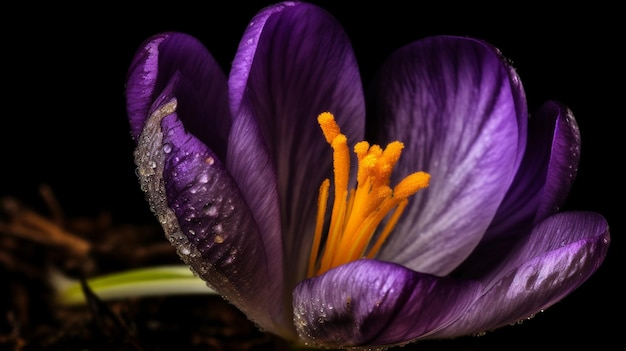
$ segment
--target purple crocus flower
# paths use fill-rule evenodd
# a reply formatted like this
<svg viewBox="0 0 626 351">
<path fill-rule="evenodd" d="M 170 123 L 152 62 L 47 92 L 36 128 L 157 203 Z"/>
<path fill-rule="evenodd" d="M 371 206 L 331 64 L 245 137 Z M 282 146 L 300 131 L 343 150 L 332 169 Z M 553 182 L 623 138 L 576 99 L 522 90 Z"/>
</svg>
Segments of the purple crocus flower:
<svg viewBox="0 0 626 351">
<path fill-rule="evenodd" d="M 241 310 L 262 329 L 298 343 L 324 347 L 385 347 L 427 338 L 447 338 L 484 332 L 521 320 L 557 302 L 588 279 L 604 260 L 610 241 L 608 225 L 601 215 L 588 212 L 558 212 L 576 176 L 581 138 L 572 112 L 559 102 L 547 102 L 529 119 L 524 92 L 518 75 L 497 49 L 478 39 L 449 36 L 430 37 L 406 45 L 393 54 L 381 68 L 365 96 L 356 60 L 345 32 L 332 16 L 312 4 L 286 1 L 260 10 L 247 27 L 227 76 L 204 46 L 190 35 L 172 32 L 152 36 L 139 49 L 130 68 L 127 83 L 127 106 L 141 185 L 153 210 L 179 255 L 202 279 Z M 364 142 L 366 115 L 368 123 L 370 143 Z"/>
</svg>

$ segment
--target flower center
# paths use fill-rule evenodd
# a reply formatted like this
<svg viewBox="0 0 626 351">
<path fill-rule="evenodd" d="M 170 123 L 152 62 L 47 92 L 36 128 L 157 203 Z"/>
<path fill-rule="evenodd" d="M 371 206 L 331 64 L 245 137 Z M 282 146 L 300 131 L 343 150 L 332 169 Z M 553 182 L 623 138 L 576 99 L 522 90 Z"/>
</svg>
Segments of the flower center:
<svg viewBox="0 0 626 351">
<path fill-rule="evenodd" d="M 358 142 L 353 148 L 358 161 L 357 179 L 356 188 L 349 189 L 350 167 L 350 155 L 346 136 L 340 132 L 340 128 L 331 113 L 325 112 L 318 116 L 318 121 L 326 140 L 333 149 L 334 198 L 326 236 L 322 237 L 325 226 L 325 220 L 331 180 L 325 179 L 320 186 L 318 202 L 318 209 L 315 233 L 309 260 L 308 277 L 321 274 L 332 268 L 363 257 L 374 258 L 394 227 L 408 203 L 408 198 L 419 190 L 428 186 L 430 175 L 424 172 L 416 172 L 403 179 L 392 189 L 389 184 L 392 171 L 400 156 L 404 146 L 399 140 L 388 144 L 384 150 L 378 145 L 371 145 L 365 141 Z M 377 230 L 380 224 L 389 215 L 389 219 L 381 230 Z"/>
</svg>

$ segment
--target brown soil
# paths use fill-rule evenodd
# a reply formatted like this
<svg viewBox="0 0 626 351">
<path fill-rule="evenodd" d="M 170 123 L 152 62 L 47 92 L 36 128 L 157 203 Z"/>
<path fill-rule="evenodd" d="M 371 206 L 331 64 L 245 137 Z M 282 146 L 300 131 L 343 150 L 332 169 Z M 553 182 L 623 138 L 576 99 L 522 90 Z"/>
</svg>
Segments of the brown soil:
<svg viewBox="0 0 626 351">
<path fill-rule="evenodd" d="M 41 350 L 254 350 L 276 349 L 281 344 L 271 335 L 261 332 L 247 320 L 245 316 L 218 296 L 200 296 L 137 298 L 105 302 L 100 300 L 87 289 L 88 305 L 71 307 L 58 304 L 54 299 L 54 292 L 49 283 L 49 271 L 55 269 L 72 278 L 90 277 L 136 267 L 180 262 L 169 242 L 165 240 L 160 228 L 149 226 L 117 225 L 106 212 L 94 218 L 66 218 L 48 187 L 42 187 L 42 194 L 49 208 L 49 214 L 38 213 L 13 198 L 0 199 L 0 276 L 4 277 L 0 301 L 0 348 L 14 351 Z"/>
</svg>

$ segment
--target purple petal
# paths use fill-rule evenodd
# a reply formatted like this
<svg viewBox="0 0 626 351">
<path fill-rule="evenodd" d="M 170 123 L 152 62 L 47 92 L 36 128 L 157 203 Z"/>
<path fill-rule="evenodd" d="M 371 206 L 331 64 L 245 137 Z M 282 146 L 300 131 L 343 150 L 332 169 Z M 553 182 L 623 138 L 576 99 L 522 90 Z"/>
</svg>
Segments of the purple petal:
<svg viewBox="0 0 626 351">
<path fill-rule="evenodd" d="M 251 210 L 251 214 L 258 226 L 262 239 L 263 246 L 268 254 L 267 258 L 272 274 L 267 284 L 275 285 L 277 295 L 283 297 L 291 288 L 284 282 L 284 249 L 280 224 L 280 212 L 275 171 L 267 149 L 262 141 L 258 126 L 249 114 L 245 114 L 242 108 L 239 116 L 234 122 L 231 132 L 231 140 L 238 140 L 238 142 L 230 142 L 226 163 L 241 192 L 245 202 Z M 287 308 L 289 307 L 278 303 L 275 308 Z"/>
<path fill-rule="evenodd" d="M 610 241 L 609 228 L 604 218 L 598 214 L 585 212 L 566 212 L 550 217 L 538 225 L 533 231 L 528 241 L 514 251 L 515 255 L 508 261 L 495 269 L 492 274 L 483 280 L 487 289 L 482 297 L 456 322 L 444 330 L 435 334 L 434 337 L 450 337 L 478 333 L 500 327 L 527 318 L 557 302 L 577 288 L 595 272 L 605 258 Z"/>
<path fill-rule="evenodd" d="M 294 331 L 289 329 L 289 313 L 284 312 L 282 302 L 285 298 L 280 278 L 274 275 L 275 267 L 269 257 L 278 253 L 265 251 L 264 240 L 237 186 L 217 155 L 202 142 L 186 130 L 177 113 L 177 100 L 167 98 L 172 92 L 175 83 L 169 85 L 163 96 L 156 100 L 165 102 L 156 107 L 148 120 L 140 137 L 135 155 L 142 187 L 146 193 L 152 209 L 162 225 L 168 237 L 185 263 L 213 288 L 240 309 L 259 326 L 287 338 L 293 337 Z"/>
<path fill-rule="evenodd" d="M 557 212 L 564 201 L 573 183 L 577 169 L 580 155 L 580 136 L 577 124 L 570 110 L 565 106 L 555 102 L 547 102 L 529 121 L 529 140 L 524 158 L 514 181 L 488 230 L 477 248 L 460 269 L 465 270 L 471 269 L 473 275 L 478 275 L 496 265 L 498 261 L 505 257 L 495 253 L 506 254 L 521 236 L 528 234 L 534 224 Z"/>
<path fill-rule="evenodd" d="M 277 192 L 281 210 L 280 216 L 288 262 L 294 262 L 292 284 L 304 275 L 307 253 L 310 245 L 317 202 L 317 192 L 323 179 L 329 177 L 332 169 L 332 152 L 325 140 L 317 122 L 318 113 L 331 111 L 351 143 L 362 140 L 364 128 L 364 101 L 358 67 L 347 36 L 337 21 L 322 9 L 306 3 L 282 3 L 262 10 L 251 22 L 240 44 L 229 79 L 231 91 L 231 109 L 235 112 L 235 131 L 231 134 L 228 166 L 246 195 L 255 192 L 245 199 L 255 211 L 264 211 L 261 202 L 266 201 L 266 189 L 277 179 Z M 249 175 L 259 167 L 267 167 L 267 171 L 254 177 Z M 269 216 L 262 213 L 254 218 L 264 218 Z"/>
<path fill-rule="evenodd" d="M 173 87 L 178 103 L 178 114 L 187 129 L 200 139 L 222 158 L 225 156 L 227 137 L 231 122 L 228 107 L 226 76 L 205 47 L 193 37 L 180 33 L 163 33 L 148 39 L 136 53 L 128 73 L 126 90 L 127 108 L 133 138 L 137 141 L 149 115 L 148 111 L 156 98 L 175 76 L 177 83 Z"/>
<path fill-rule="evenodd" d="M 580 134 L 577 123 L 572 112 L 564 105 L 554 102 L 550 102 L 543 106 L 533 118 L 542 119 L 546 119 L 546 115 L 557 115 L 556 126 L 554 130 L 554 137 L 551 150 L 550 161 L 542 198 L 539 207 L 538 212 L 535 218 L 535 223 L 544 219 L 556 213 L 565 201 L 574 182 L 578 170 L 578 166 L 580 158 L 580 145 L 581 141 Z M 534 133 L 530 133 L 529 137 L 534 138 L 528 142 L 532 143 L 538 143 L 541 141 L 535 141 Z"/>
<path fill-rule="evenodd" d="M 247 87 L 250 68 L 254 60 L 260 37 L 263 32 L 265 24 L 269 17 L 284 10 L 289 7 L 295 6 L 300 4 L 293 2 L 282 2 L 268 6 L 257 13 L 249 23 L 241 40 L 234 60 L 231 68 L 229 82 L 230 93 L 229 94 L 231 111 L 238 111 Z"/>
<path fill-rule="evenodd" d="M 473 39 L 454 37 L 433 37 L 410 44 L 396 52 L 384 66 L 377 82 L 373 109 L 380 124 L 380 141 L 386 143 L 394 139 L 405 142 L 405 150 L 399 162 L 394 182 L 412 172 L 423 170 L 431 174 L 430 186 L 415 196 L 380 255 L 381 259 L 400 263 L 414 270 L 441 275 L 448 273 L 466 258 L 478 243 L 493 217 L 511 182 L 519 164 L 525 143 L 527 113 L 524 94 L 518 77 L 496 49 L 486 43 Z"/>
<path fill-rule="evenodd" d="M 340 266 L 320 276 L 301 282 L 294 291 L 294 310 L 296 327 L 301 338 L 310 344 L 328 347 L 340 347 L 365 345 L 372 347 L 403 344 L 436 331 L 450 324 L 475 300 L 480 290 L 480 284 L 468 281 L 461 281 L 414 272 L 396 264 L 373 260 L 363 259 Z"/>
</svg>

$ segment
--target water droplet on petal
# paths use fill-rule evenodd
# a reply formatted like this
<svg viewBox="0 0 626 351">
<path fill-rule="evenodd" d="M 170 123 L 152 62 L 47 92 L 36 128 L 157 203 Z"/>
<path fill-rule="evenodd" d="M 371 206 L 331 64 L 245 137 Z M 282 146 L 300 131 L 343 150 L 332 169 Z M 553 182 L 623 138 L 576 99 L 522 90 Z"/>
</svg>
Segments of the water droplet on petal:
<svg viewBox="0 0 626 351">
<path fill-rule="evenodd" d="M 223 228 L 221 224 L 216 224 L 213 228 L 214 232 L 217 234 L 221 234 L 223 232 Z"/>
<path fill-rule="evenodd" d="M 209 179 L 209 178 L 208 174 L 204 173 L 200 175 L 199 175 L 197 180 L 201 183 L 207 183 Z"/>
<path fill-rule="evenodd" d="M 207 207 L 206 211 L 206 215 L 210 217 L 217 217 L 218 213 L 218 211 L 217 206 L 213 205 L 211 205 Z"/>
<path fill-rule="evenodd" d="M 167 143 L 163 145 L 163 152 L 167 154 L 169 154 L 172 150 L 172 148 L 171 144 Z"/>
</svg>

